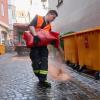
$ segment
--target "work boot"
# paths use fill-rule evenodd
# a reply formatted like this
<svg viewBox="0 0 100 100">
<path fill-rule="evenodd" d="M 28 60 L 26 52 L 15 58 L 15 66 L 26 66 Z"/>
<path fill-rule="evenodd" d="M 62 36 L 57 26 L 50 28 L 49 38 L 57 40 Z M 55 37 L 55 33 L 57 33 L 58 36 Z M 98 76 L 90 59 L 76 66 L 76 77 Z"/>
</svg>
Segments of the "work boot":
<svg viewBox="0 0 100 100">
<path fill-rule="evenodd" d="M 39 85 L 47 88 L 51 88 L 51 83 L 50 83 L 46 81 L 39 81 Z"/>
</svg>

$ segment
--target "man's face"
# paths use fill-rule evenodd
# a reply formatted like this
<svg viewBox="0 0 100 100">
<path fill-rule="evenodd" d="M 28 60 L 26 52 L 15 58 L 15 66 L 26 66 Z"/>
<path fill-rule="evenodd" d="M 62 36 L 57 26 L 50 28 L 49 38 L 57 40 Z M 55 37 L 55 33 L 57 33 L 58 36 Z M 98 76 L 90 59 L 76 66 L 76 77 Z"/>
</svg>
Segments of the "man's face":
<svg viewBox="0 0 100 100">
<path fill-rule="evenodd" d="M 54 14 L 48 14 L 47 17 L 48 15 L 47 20 L 50 22 L 54 21 L 54 20 L 57 16 Z"/>
</svg>

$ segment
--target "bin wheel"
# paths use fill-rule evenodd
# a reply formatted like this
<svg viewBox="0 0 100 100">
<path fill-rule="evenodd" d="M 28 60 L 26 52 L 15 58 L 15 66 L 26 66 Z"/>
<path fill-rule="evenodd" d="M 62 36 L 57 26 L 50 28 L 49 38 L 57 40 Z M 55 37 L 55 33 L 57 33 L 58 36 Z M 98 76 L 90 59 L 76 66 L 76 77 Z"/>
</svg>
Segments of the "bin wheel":
<svg viewBox="0 0 100 100">
<path fill-rule="evenodd" d="M 100 79 L 100 72 L 96 72 L 95 75 L 95 79 L 98 80 Z"/>
<path fill-rule="evenodd" d="M 70 63 L 69 59 L 68 61 L 67 59 L 66 64 L 69 65 Z"/>
<path fill-rule="evenodd" d="M 78 64 L 76 64 L 75 69 L 78 71 L 80 67 L 80 65 Z"/>
<path fill-rule="evenodd" d="M 75 64 L 71 63 L 72 64 L 68 65 L 74 69 Z"/>
<path fill-rule="evenodd" d="M 78 68 L 77 67 L 77 64 L 75 64 L 71 67 L 74 69 Z"/>
<path fill-rule="evenodd" d="M 82 71 L 86 70 L 86 65 L 84 65 L 77 70 L 80 72 L 84 72 Z"/>
</svg>

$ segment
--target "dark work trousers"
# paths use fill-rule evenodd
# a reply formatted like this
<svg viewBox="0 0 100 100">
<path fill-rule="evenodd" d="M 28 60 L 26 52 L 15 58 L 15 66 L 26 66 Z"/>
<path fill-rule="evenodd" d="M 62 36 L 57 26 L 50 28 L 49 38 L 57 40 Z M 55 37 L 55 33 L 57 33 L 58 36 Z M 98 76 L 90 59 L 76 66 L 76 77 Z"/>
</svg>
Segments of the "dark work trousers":
<svg viewBox="0 0 100 100">
<path fill-rule="evenodd" d="M 30 58 L 32 62 L 32 65 L 33 71 L 37 77 L 38 77 L 39 81 L 46 81 L 47 80 L 48 66 L 48 50 L 46 46 L 43 46 L 39 47 L 35 47 L 31 48 L 30 54 Z"/>
</svg>

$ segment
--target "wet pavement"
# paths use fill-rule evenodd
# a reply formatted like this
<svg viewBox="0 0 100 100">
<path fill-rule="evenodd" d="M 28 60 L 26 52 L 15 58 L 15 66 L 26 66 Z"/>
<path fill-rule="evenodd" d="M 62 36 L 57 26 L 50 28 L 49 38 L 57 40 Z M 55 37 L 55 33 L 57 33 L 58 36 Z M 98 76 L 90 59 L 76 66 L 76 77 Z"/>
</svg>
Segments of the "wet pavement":
<svg viewBox="0 0 100 100">
<path fill-rule="evenodd" d="M 50 81 L 52 85 L 52 87 L 51 88 L 47 88 L 41 87 L 38 85 L 38 80 L 35 76 L 32 70 L 31 66 L 31 62 L 28 56 L 18 57 L 15 52 L 12 54 L 6 54 L 2 56 L 0 56 L 0 100 L 100 100 L 100 81 L 95 81 L 94 79 L 90 79 L 80 74 L 75 72 L 64 64 L 59 56 L 54 57 L 52 54 L 50 54 L 49 59 L 49 68 L 48 81 Z"/>
</svg>

